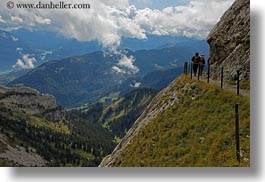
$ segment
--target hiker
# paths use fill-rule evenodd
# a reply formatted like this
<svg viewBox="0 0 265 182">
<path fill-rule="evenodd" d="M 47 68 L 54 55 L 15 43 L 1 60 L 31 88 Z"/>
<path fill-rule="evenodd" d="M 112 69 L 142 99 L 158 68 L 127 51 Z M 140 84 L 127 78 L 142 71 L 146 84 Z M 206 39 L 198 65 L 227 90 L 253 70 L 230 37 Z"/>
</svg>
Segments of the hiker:
<svg viewBox="0 0 265 182">
<path fill-rule="evenodd" d="M 206 61 L 205 63 L 205 59 L 204 54 L 201 54 L 200 57 L 199 65 L 201 65 L 199 67 L 200 71 L 199 69 L 199 74 L 202 75 Z"/>
<path fill-rule="evenodd" d="M 197 74 L 198 67 L 200 60 L 199 53 L 195 53 L 195 57 L 194 55 L 191 60 L 193 63 L 193 68 L 194 76 L 198 75 Z"/>
</svg>

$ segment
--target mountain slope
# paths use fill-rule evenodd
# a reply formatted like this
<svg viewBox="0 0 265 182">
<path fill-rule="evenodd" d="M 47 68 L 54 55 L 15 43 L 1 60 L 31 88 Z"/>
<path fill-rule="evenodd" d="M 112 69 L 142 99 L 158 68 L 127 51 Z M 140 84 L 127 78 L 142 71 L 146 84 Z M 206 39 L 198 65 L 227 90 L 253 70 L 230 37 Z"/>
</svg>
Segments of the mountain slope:
<svg viewBox="0 0 265 182">
<path fill-rule="evenodd" d="M 156 90 L 148 89 L 137 89 L 127 94 L 123 97 L 113 103 L 106 108 L 104 113 L 102 116 L 102 121 L 103 125 L 107 127 L 114 135 L 120 138 L 122 138 L 131 127 L 135 121 L 141 114 L 144 110 L 144 109 L 150 102 L 156 94 L 157 92 Z"/>
<path fill-rule="evenodd" d="M 136 58 L 135 63 L 136 66 L 140 68 L 139 74 L 144 75 L 152 71 L 160 69 L 167 69 L 177 67 L 182 67 L 185 61 L 186 61 L 190 60 L 190 56 L 194 54 L 194 50 L 188 48 L 184 48 L 185 51 L 176 47 L 170 47 L 161 49 L 145 50 L 141 50 L 134 52 L 133 56 Z"/>
<path fill-rule="evenodd" d="M 110 156 L 108 156 L 102 161 L 100 166 L 163 166 L 183 166 L 187 167 L 202 166 L 250 166 L 250 103 L 249 98 L 238 96 L 231 92 L 223 90 L 217 86 L 195 81 L 183 76 L 173 82 L 156 96 L 132 127 Z M 241 153 L 242 163 L 236 161 L 235 151 L 234 128 L 234 107 L 235 103 L 239 103 L 240 107 L 240 129 Z"/>
<path fill-rule="evenodd" d="M 107 130 L 96 124 L 90 123 L 74 114 L 68 113 L 62 108 L 58 106 L 53 96 L 41 94 L 37 91 L 27 87 L 9 88 L 0 86 L 0 166 L 75 166 L 97 166 L 104 155 L 108 153 L 113 149 L 114 145 L 112 141 L 113 137 Z"/>
<path fill-rule="evenodd" d="M 5 85 L 12 81 L 13 81 L 18 78 L 24 75 L 31 70 L 29 69 L 24 69 L 20 70 L 17 70 L 9 72 L 5 74 L 0 74 L 0 85 Z"/>
<path fill-rule="evenodd" d="M 161 70 L 150 72 L 144 76 L 141 82 L 141 86 L 143 87 L 150 88 L 154 88 L 160 90 L 168 86 L 169 84 L 183 73 L 183 68 L 181 67 L 177 67 L 179 68 L 174 68 L 166 70 Z"/>
<path fill-rule="evenodd" d="M 95 53 L 86 55 L 81 57 L 76 57 L 64 59 L 60 61 L 54 61 L 48 62 L 37 68 L 31 71 L 25 75 L 8 84 L 10 86 L 16 84 L 22 84 L 40 90 L 41 92 L 50 94 L 54 95 L 60 104 L 65 106 L 76 105 L 82 101 L 91 98 L 96 97 L 97 99 L 100 98 L 101 92 L 107 92 L 109 88 L 117 83 L 116 79 L 119 79 L 119 76 L 117 76 L 111 71 L 112 63 L 112 58 L 105 59 L 102 52 L 95 52 Z"/>
<path fill-rule="evenodd" d="M 141 77 L 141 76 L 132 77 L 126 80 L 120 85 L 115 89 L 118 91 L 119 91 L 121 96 L 122 96 L 131 91 L 138 88 L 149 88 L 157 90 L 160 90 L 168 86 L 169 82 L 170 83 L 183 73 L 183 68 L 179 67 L 178 68 L 164 69 L 153 71 L 152 71 Z"/>
</svg>

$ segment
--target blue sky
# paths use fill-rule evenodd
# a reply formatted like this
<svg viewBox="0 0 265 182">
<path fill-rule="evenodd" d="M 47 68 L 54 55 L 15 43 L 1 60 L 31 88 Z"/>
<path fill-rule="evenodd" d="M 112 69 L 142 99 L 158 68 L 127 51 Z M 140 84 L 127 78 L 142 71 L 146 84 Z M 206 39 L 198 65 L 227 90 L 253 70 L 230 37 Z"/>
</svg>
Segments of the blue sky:
<svg viewBox="0 0 265 182">
<path fill-rule="evenodd" d="M 154 9 L 159 9 L 159 10 L 163 9 L 167 7 L 172 7 L 183 5 L 188 5 L 190 1 L 191 0 L 129 0 L 129 3 L 134 5 L 139 9 L 147 8 Z"/>
</svg>

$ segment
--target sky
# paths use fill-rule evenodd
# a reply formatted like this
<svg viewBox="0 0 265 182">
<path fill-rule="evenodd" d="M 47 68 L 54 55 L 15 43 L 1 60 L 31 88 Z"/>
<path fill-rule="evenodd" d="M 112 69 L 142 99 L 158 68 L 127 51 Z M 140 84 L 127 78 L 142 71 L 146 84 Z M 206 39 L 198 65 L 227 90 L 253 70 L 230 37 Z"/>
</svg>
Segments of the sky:
<svg viewBox="0 0 265 182">
<path fill-rule="evenodd" d="M 234 0 L 144 0 L 80 0 L 74 2 L 83 3 L 90 3 L 91 9 L 63 10 L 25 9 L 9 9 L 5 6 L 9 0 L 1 0 L 0 5 L 0 29 L 11 30 L 13 29 L 24 28 L 36 31 L 41 30 L 56 32 L 68 38 L 74 38 L 80 41 L 87 41 L 96 40 L 103 46 L 108 48 L 120 46 L 122 38 L 128 38 L 147 39 L 148 34 L 161 36 L 166 35 L 205 38 L 211 29 L 218 21 L 225 11 L 230 7 Z M 30 0 L 13 0 L 14 3 L 30 3 L 35 2 Z M 42 3 L 49 3 L 51 0 L 41 0 Z M 58 2 L 63 0 L 53 0 L 54 3 Z M 72 2 L 74 1 L 66 0 L 64 2 Z"/>
<path fill-rule="evenodd" d="M 143 9 L 147 7 L 151 9 L 156 9 L 161 10 L 168 7 L 171 7 L 187 5 L 189 4 L 190 0 L 129 0 L 129 4 L 131 4 L 135 5 L 137 9 Z"/>
</svg>

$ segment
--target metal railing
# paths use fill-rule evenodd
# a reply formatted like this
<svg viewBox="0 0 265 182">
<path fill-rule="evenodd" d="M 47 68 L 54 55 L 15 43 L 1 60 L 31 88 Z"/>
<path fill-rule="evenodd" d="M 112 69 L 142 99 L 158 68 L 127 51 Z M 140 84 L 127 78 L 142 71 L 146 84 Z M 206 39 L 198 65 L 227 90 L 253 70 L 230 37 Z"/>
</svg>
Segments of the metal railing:
<svg viewBox="0 0 265 182">
<path fill-rule="evenodd" d="M 184 74 L 189 75 L 190 75 L 190 78 L 193 79 L 193 77 L 197 77 L 197 80 L 200 80 L 203 75 L 206 76 L 207 80 L 207 83 L 210 83 L 211 75 L 211 68 L 214 67 L 209 64 L 204 64 L 188 62 L 185 62 L 184 65 Z M 215 67 L 216 69 L 220 69 L 220 85 L 222 89 L 224 86 L 224 67 L 218 68 L 220 67 Z M 240 95 L 240 72 L 241 71 L 237 70 L 236 81 L 237 86 L 236 87 L 237 90 L 236 91 L 237 95 Z"/>
</svg>

